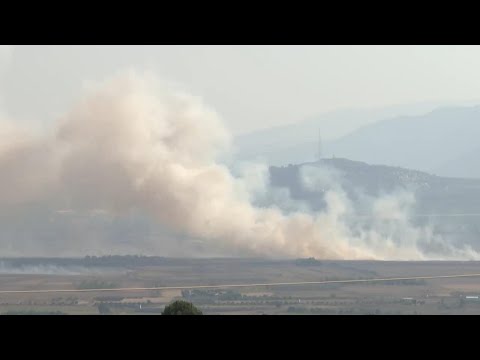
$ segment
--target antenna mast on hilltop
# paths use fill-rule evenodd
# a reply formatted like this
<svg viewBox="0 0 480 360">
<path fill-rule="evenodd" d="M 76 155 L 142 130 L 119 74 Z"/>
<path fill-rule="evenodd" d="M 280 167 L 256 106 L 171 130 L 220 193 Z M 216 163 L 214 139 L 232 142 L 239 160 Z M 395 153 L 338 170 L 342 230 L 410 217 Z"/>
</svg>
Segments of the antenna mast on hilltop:
<svg viewBox="0 0 480 360">
<path fill-rule="evenodd" d="M 318 141 L 317 156 L 317 160 L 320 161 L 321 161 L 323 155 L 322 150 L 322 145 L 321 132 L 319 129 L 318 137 Z"/>
</svg>

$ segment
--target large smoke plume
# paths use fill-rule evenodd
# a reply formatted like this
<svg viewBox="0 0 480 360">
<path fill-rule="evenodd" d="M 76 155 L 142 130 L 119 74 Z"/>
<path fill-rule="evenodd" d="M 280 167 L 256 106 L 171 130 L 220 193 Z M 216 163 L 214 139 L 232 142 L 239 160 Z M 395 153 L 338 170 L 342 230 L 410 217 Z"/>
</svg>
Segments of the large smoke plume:
<svg viewBox="0 0 480 360">
<path fill-rule="evenodd" d="M 56 122 L 50 135 L 37 136 L 4 120 L 0 128 L 0 213 L 6 221 L 17 221 L 19 225 L 0 239 L 5 251 L 12 249 L 27 254 L 31 248 L 40 249 L 48 246 L 48 238 L 22 236 L 22 230 L 40 209 L 54 214 L 63 213 L 108 215 L 114 217 L 138 211 L 150 217 L 166 231 L 146 241 L 132 239 L 127 248 L 138 253 L 160 249 L 159 244 L 171 236 L 196 240 L 222 254 L 279 257 L 310 257 L 334 259 L 394 259 L 409 260 L 430 258 L 420 243 L 439 242 L 427 228 L 414 228 L 405 216 L 414 201 L 409 194 L 393 195 L 371 200 L 371 208 L 379 219 L 366 230 L 345 219 L 354 214 L 354 207 L 340 188 L 329 190 L 326 195 L 327 210 L 317 213 L 308 212 L 303 209 L 286 212 L 275 206 L 258 206 L 256 200 L 270 196 L 266 183 L 265 168 L 259 165 L 245 166 L 237 177 L 219 160 L 229 152 L 230 137 L 217 114 L 202 103 L 201 99 L 173 90 L 163 88 L 149 76 L 131 72 L 117 77 L 93 89 L 69 112 Z M 49 248 L 67 248 L 84 254 L 106 246 L 106 253 L 115 253 L 120 244 L 93 236 L 77 222 L 77 227 L 64 233 L 61 240 Z M 433 258 L 477 258 L 475 251 L 443 246 L 441 253 L 433 254 Z M 306 177 L 311 187 L 316 183 L 311 174 Z M 30 214 L 29 220 L 19 221 L 26 213 Z M 384 221 L 391 217 L 396 218 L 395 222 Z"/>
</svg>

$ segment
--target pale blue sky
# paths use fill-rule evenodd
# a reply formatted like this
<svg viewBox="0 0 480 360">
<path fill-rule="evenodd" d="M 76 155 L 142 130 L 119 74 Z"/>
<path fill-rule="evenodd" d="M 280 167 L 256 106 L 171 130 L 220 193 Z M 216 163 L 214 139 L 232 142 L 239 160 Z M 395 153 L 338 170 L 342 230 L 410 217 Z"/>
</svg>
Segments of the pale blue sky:
<svg viewBox="0 0 480 360">
<path fill-rule="evenodd" d="M 480 99 L 480 46 L 252 46 L 15 46 L 0 49 L 0 81 L 1 107 L 13 117 L 27 121 L 44 123 L 64 112 L 81 92 L 83 83 L 90 80 L 102 80 L 127 67 L 152 70 L 165 79 L 177 83 L 194 94 L 201 96 L 222 115 L 228 127 L 236 134 L 262 128 L 299 121 L 312 116 L 337 109 L 364 107 L 382 107 L 390 105 L 436 101 L 453 103 Z"/>
</svg>

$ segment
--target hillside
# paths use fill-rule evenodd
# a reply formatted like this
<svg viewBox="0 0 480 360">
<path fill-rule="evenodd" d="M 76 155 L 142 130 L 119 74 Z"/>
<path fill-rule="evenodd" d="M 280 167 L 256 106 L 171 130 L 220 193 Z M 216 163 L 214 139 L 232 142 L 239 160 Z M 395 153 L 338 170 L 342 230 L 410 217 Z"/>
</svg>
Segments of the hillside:
<svg viewBox="0 0 480 360">
<path fill-rule="evenodd" d="M 330 187 L 340 185 L 353 200 L 357 199 L 359 193 L 375 196 L 391 193 L 397 190 L 409 190 L 415 194 L 417 201 L 417 209 L 419 213 L 441 214 L 480 212 L 480 180 L 472 179 L 451 178 L 435 176 L 424 172 L 397 167 L 393 167 L 382 165 L 371 165 L 361 162 L 338 158 L 324 159 L 318 162 L 280 167 L 270 167 L 270 179 L 272 187 L 279 187 L 288 188 L 294 199 L 307 201 L 315 209 L 320 209 L 324 206 L 322 194 Z M 334 180 L 338 183 L 332 185 L 326 182 L 324 187 L 317 189 L 307 189 L 302 184 L 300 173 L 301 169 L 307 167 L 314 167 L 329 171 L 334 171 L 340 175 Z"/>
</svg>

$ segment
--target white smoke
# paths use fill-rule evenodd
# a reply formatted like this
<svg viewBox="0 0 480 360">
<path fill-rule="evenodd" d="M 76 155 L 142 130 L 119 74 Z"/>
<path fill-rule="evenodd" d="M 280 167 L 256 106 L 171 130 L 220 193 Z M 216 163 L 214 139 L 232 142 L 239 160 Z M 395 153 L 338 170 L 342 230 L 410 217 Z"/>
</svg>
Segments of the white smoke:
<svg viewBox="0 0 480 360">
<path fill-rule="evenodd" d="M 386 198 L 377 200 L 372 208 L 381 221 L 365 231 L 345 220 L 356 211 L 340 186 L 326 193 L 327 210 L 316 214 L 301 211 L 285 213 L 275 206 L 263 207 L 254 205 L 254 200 L 267 196 L 265 166 L 244 167 L 236 177 L 218 160 L 229 150 L 230 137 L 217 114 L 203 104 L 200 98 L 163 88 L 149 77 L 130 72 L 94 89 L 58 122 L 50 137 L 35 137 L 19 130 L 5 127 L 0 150 L 0 213 L 10 216 L 18 209 L 35 204 L 52 211 L 91 212 L 99 208 L 115 217 L 140 209 L 175 236 L 199 240 L 216 251 L 230 254 L 278 257 L 310 257 L 334 259 L 425 259 L 418 240 L 425 235 L 425 230 L 412 227 L 404 215 L 411 198 Z M 80 226 L 63 238 L 64 248 L 87 249 L 110 246 L 109 253 L 115 253 L 117 244 L 104 242 Z M 160 237 L 144 242 L 132 240 L 129 247 L 154 251 Z M 385 214 L 401 219 L 394 228 L 381 222 Z M 475 252 L 458 251 L 457 257 L 477 256 Z M 32 239 L 31 244 L 41 247 L 38 239 Z"/>
<path fill-rule="evenodd" d="M 120 269 L 88 267 L 78 266 L 58 266 L 50 264 L 36 265 L 13 266 L 7 262 L 3 261 L 0 261 L 0 275 L 8 274 L 11 275 L 79 275 L 94 275 L 117 274 L 123 274 L 126 272 Z"/>
<path fill-rule="evenodd" d="M 367 248 L 379 259 L 390 260 L 445 260 L 480 259 L 480 254 L 467 245 L 460 248 L 455 247 L 439 234 L 435 234 L 432 225 L 428 223 L 421 225 L 412 223 L 415 213 L 416 199 L 413 192 L 401 189 L 375 197 L 367 194 L 360 189 L 355 189 L 355 195 L 356 201 L 352 201 L 343 189 L 342 183 L 344 179 L 343 175 L 336 169 L 328 166 L 303 166 L 300 172 L 303 187 L 311 191 L 326 191 L 328 213 L 335 217 L 335 221 L 340 222 L 343 226 L 336 229 L 343 232 L 342 236 L 349 238 L 352 245 Z"/>
</svg>

